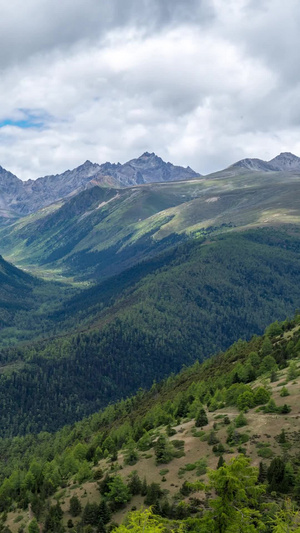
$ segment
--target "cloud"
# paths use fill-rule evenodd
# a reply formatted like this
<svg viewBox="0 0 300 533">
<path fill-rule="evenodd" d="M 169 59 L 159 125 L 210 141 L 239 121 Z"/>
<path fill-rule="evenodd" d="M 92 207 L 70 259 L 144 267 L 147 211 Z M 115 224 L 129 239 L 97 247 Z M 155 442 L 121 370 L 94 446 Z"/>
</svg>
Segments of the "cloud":
<svg viewBox="0 0 300 533">
<path fill-rule="evenodd" d="M 300 37 L 296 29 L 299 22 L 299 8 L 296 0 L 291 0 L 291 9 L 284 11 L 278 1 L 214 0 L 167 0 L 162 1 L 88 0 L 83 4 L 80 0 L 30 0 L 26 3 L 14 0 L 5 9 L 0 22 L 1 48 L 0 163 L 23 179 L 62 171 L 80 164 L 85 160 L 123 162 L 148 149 L 177 164 L 190 165 L 203 174 L 222 168 L 243 157 L 253 156 L 269 159 L 284 149 L 300 154 L 299 135 L 300 105 L 298 97 L 300 71 L 296 68 Z"/>
</svg>

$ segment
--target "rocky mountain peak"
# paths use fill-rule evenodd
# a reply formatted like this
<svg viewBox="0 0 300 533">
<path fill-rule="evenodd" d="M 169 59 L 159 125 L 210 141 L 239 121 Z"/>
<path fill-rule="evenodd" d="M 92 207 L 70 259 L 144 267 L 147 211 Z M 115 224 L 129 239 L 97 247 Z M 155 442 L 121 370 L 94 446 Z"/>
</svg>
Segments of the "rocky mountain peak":
<svg viewBox="0 0 300 533">
<path fill-rule="evenodd" d="M 260 159 L 253 158 L 249 158 L 243 159 L 233 164 L 230 168 L 234 168 L 238 167 L 243 168 L 250 170 L 257 171 L 264 171 L 268 172 L 275 171 L 300 171 L 300 158 L 289 152 L 284 152 L 269 161 L 265 161 Z"/>
<path fill-rule="evenodd" d="M 293 170 L 297 171 L 300 170 L 300 158 L 293 154 L 289 152 L 285 152 L 281 153 L 270 161 L 269 162 L 274 168 L 274 170 Z"/>
</svg>

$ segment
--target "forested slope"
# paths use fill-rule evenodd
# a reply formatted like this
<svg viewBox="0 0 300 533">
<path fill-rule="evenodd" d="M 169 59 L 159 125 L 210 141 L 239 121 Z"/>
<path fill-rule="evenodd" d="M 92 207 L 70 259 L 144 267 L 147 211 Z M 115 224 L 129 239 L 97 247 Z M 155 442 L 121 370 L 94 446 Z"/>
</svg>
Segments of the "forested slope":
<svg viewBox="0 0 300 533">
<path fill-rule="evenodd" d="M 255 337 L 249 342 L 238 341 L 228 350 L 201 365 L 197 364 L 153 386 L 150 392 L 139 391 L 136 396 L 116 404 L 53 435 L 47 433 L 0 440 L 1 481 L 0 486 L 0 510 L 4 512 L 0 521 L 16 533 L 19 521 L 26 525 L 35 516 L 46 532 L 63 532 L 71 518 L 73 525 L 67 526 L 80 533 L 88 526 L 90 533 L 110 531 L 109 520 L 122 519 L 122 511 L 130 510 L 130 506 L 152 505 L 159 521 L 169 530 L 181 528 L 183 533 L 215 531 L 209 519 L 230 520 L 246 533 L 250 519 L 251 531 L 278 532 L 279 510 L 283 521 L 288 520 L 293 532 L 296 517 L 283 502 L 286 496 L 296 501 L 299 496 L 300 478 L 298 454 L 299 432 L 297 419 L 299 392 L 299 314 L 292 320 L 270 325 L 262 338 Z M 222 513 L 212 502 L 222 503 L 224 484 L 233 488 L 224 492 L 224 507 Z M 247 523 L 240 522 L 241 512 L 245 512 L 247 504 Z M 247 491 L 240 501 L 240 489 Z M 28 504 L 31 511 L 28 520 Z"/>
<path fill-rule="evenodd" d="M 45 430 L 52 431 L 120 398 L 130 395 L 140 387 L 150 387 L 154 379 L 161 379 L 172 372 L 177 372 L 182 366 L 207 357 L 213 353 L 226 348 L 239 337 L 246 338 L 260 333 L 271 320 L 292 316 L 300 301 L 300 242 L 297 227 L 282 231 L 266 229 L 228 235 L 205 244 L 197 241 L 181 246 L 165 256 L 165 263 L 159 263 L 157 270 L 151 271 L 136 283 L 131 271 L 122 277 L 122 285 L 115 277 L 116 291 L 111 285 L 101 302 L 101 287 L 95 290 L 94 302 L 91 297 L 91 289 L 72 300 L 54 320 L 68 323 L 77 321 L 85 331 L 11 349 L 2 350 L 3 373 L 0 380 L 1 418 L 2 436 Z M 19 369 L 12 368 L 15 362 L 23 363 Z"/>
</svg>

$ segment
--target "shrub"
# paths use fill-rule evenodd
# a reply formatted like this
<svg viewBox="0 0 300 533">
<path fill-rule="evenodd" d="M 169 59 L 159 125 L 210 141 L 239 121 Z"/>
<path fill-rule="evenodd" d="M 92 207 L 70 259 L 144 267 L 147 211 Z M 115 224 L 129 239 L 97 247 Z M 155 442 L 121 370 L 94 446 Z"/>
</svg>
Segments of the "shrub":
<svg viewBox="0 0 300 533">
<path fill-rule="evenodd" d="M 285 387 L 283 387 L 280 392 L 280 396 L 283 397 L 289 396 L 289 392 L 287 388 Z"/>
<path fill-rule="evenodd" d="M 238 428 L 245 426 L 248 423 L 246 418 L 243 412 L 238 415 L 238 416 L 235 420 L 235 426 Z"/>
</svg>

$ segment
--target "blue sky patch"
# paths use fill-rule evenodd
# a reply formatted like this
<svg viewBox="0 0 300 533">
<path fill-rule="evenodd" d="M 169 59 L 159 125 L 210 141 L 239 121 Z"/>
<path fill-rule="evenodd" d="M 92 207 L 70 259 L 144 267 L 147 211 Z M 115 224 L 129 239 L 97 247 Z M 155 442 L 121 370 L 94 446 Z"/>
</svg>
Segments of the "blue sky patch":
<svg viewBox="0 0 300 533">
<path fill-rule="evenodd" d="M 48 115 L 42 111 L 34 111 L 23 109 L 17 109 L 20 115 L 19 119 L 10 118 L 6 118 L 0 121 L 0 128 L 7 126 L 12 126 L 17 127 L 23 129 L 28 129 L 32 128 L 36 129 L 45 127 L 45 123 L 47 119 L 50 119 Z"/>
</svg>

